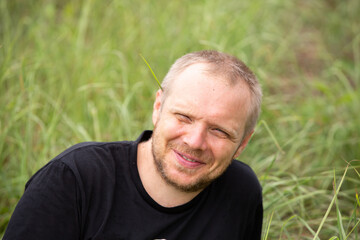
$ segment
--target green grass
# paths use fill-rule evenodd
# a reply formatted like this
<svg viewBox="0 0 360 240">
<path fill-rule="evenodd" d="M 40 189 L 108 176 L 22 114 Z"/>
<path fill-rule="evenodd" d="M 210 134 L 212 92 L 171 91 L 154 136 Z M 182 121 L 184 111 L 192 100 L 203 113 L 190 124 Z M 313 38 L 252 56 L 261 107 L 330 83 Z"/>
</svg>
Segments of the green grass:
<svg viewBox="0 0 360 240">
<path fill-rule="evenodd" d="M 66 148 L 81 141 L 110 141 L 136 138 L 142 130 L 152 128 L 151 111 L 157 84 L 140 54 L 146 59 L 158 78 L 162 79 L 175 59 L 188 52 L 203 49 L 215 49 L 236 55 L 248 64 L 258 76 L 264 91 L 263 111 L 254 137 L 240 159 L 251 165 L 258 175 L 263 187 L 265 214 L 264 218 L 263 239 L 360 239 L 359 208 L 358 194 L 360 183 L 360 18 L 360 4 L 359 0 L 337 1 L 331 0 L 309 1 L 254 0 L 244 1 L 197 0 L 193 1 L 137 1 L 105 1 L 6 0 L 0 2 L 0 236 L 4 231 L 14 208 L 23 192 L 25 182 L 39 168 Z"/>
</svg>

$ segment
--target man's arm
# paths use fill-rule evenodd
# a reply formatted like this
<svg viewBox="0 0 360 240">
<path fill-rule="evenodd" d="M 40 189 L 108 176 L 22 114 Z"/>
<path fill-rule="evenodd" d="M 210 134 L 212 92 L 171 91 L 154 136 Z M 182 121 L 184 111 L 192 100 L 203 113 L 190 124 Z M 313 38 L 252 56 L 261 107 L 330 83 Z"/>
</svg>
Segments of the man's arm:
<svg viewBox="0 0 360 240">
<path fill-rule="evenodd" d="M 263 209 L 262 200 L 261 200 L 256 209 L 255 213 L 253 229 L 253 236 L 249 239 L 256 239 L 260 240 L 261 238 L 262 227 L 263 221 Z"/>
<path fill-rule="evenodd" d="M 79 239 L 80 235 L 79 217 L 80 215 L 78 206 L 77 206 L 79 194 L 75 178 L 71 170 L 63 163 L 59 161 L 53 161 L 44 167 L 31 178 L 27 184 L 26 189 L 15 210 L 11 218 L 4 236 L 3 240 L 26 239 L 33 240 L 50 239 L 65 239 L 69 240 L 74 239 Z"/>
</svg>

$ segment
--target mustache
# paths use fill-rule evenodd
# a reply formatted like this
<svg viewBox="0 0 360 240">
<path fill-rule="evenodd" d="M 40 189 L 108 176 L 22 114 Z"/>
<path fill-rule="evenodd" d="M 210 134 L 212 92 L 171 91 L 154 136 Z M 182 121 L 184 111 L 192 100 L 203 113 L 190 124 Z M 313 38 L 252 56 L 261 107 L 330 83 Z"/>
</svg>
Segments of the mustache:
<svg viewBox="0 0 360 240">
<path fill-rule="evenodd" d="M 204 161 L 207 162 L 211 161 L 213 158 L 209 153 L 199 149 L 195 149 L 191 148 L 185 144 L 181 144 L 171 143 L 171 142 L 167 144 L 169 149 L 173 149 L 181 153 L 187 154 L 194 157 Z"/>
</svg>

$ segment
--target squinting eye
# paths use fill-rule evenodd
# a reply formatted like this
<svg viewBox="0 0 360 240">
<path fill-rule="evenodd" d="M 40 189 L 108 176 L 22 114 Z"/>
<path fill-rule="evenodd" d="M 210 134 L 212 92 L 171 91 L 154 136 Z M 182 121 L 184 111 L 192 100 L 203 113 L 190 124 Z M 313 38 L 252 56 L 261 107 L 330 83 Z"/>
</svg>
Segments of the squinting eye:
<svg viewBox="0 0 360 240">
<path fill-rule="evenodd" d="M 222 130 L 218 128 L 214 128 L 213 130 L 216 135 L 222 137 L 229 137 L 229 134 Z"/>
<path fill-rule="evenodd" d="M 181 114 L 176 114 L 177 117 L 179 121 L 184 122 L 191 122 L 190 116 L 189 118 L 188 116 Z"/>
</svg>

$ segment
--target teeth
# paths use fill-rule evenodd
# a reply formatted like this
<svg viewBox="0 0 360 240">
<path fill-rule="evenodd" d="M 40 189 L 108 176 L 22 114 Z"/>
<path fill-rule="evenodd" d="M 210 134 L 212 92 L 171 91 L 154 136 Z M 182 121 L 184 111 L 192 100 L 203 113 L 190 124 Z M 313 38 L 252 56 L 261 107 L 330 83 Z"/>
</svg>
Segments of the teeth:
<svg viewBox="0 0 360 240">
<path fill-rule="evenodd" d="M 188 158 L 183 155 L 181 155 L 182 157 L 188 161 L 193 162 L 197 162 Z"/>
</svg>

